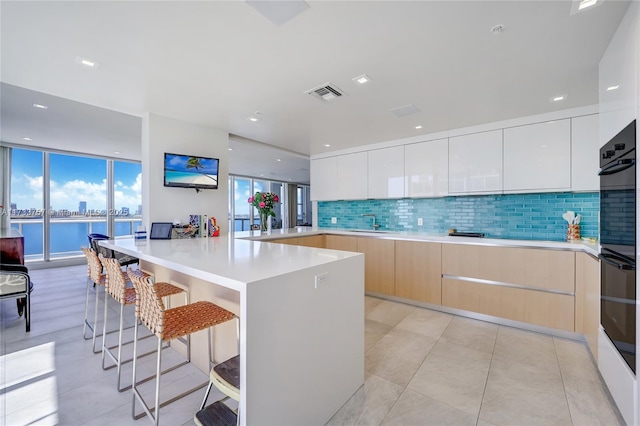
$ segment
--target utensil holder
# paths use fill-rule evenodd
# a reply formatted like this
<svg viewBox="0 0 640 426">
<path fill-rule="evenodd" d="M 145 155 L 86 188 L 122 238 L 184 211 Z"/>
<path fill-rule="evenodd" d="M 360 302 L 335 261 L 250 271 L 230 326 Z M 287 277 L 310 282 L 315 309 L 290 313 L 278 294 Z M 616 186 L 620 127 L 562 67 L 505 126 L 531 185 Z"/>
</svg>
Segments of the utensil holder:
<svg viewBox="0 0 640 426">
<path fill-rule="evenodd" d="M 567 241 L 581 240 L 580 239 L 580 228 L 578 224 L 569 224 L 567 230 Z"/>
</svg>

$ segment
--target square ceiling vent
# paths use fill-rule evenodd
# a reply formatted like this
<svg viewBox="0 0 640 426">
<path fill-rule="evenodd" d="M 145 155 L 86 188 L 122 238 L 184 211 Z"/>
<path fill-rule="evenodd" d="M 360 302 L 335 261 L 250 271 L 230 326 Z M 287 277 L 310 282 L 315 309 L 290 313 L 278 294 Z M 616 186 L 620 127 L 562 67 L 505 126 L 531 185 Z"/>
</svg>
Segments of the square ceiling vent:
<svg viewBox="0 0 640 426">
<path fill-rule="evenodd" d="M 420 110 L 415 106 L 416 105 L 411 104 L 407 105 L 391 109 L 390 111 L 395 115 L 398 117 L 402 117 L 411 115 L 420 112 Z"/>
<path fill-rule="evenodd" d="M 327 102 L 332 101 L 341 97 L 345 95 L 345 93 L 334 85 L 330 83 L 326 83 L 310 90 L 305 91 L 305 93 L 316 97 L 323 101 Z"/>
</svg>

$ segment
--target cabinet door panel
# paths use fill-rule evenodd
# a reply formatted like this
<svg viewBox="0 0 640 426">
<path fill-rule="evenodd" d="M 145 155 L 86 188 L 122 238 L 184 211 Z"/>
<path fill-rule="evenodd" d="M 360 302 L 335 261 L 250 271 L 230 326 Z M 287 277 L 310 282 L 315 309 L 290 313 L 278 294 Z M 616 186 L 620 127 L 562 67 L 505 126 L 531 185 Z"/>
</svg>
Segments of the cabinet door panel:
<svg viewBox="0 0 640 426">
<path fill-rule="evenodd" d="M 401 198 L 405 196 L 404 148 L 403 146 L 394 147 L 376 150 L 368 151 L 368 198 Z"/>
<path fill-rule="evenodd" d="M 365 289 L 372 292 L 391 295 L 395 295 L 395 262 L 394 251 L 395 241 L 382 239 L 357 237 L 357 251 L 365 254 Z"/>
<path fill-rule="evenodd" d="M 502 191 L 503 175 L 502 146 L 502 130 L 491 131 L 449 138 L 449 193 L 494 193 Z"/>
<path fill-rule="evenodd" d="M 598 333 L 600 322 L 600 265 L 599 260 L 592 257 L 585 253 L 576 253 L 576 293 L 575 314 L 576 332 L 584 334 L 593 355 L 596 360 L 598 356 Z"/>
<path fill-rule="evenodd" d="M 448 161 L 448 148 L 449 144 L 447 139 L 440 139 L 431 141 L 407 145 L 405 147 L 406 196 L 411 197 L 428 197 L 445 196 L 449 194 L 448 181 L 449 166 Z"/>
<path fill-rule="evenodd" d="M 301 246 L 311 247 L 318 248 L 325 248 L 325 235 L 313 235 L 315 236 L 299 237 L 296 239 L 298 240 L 297 244 Z"/>
<path fill-rule="evenodd" d="M 358 252 L 357 237 L 350 236 L 330 235 L 326 235 L 325 240 L 326 248 L 329 249 L 347 251 Z"/>
<path fill-rule="evenodd" d="M 597 114 L 592 115 L 572 118 L 571 122 L 571 189 L 574 191 L 599 191 L 599 178 L 598 174 L 599 170 L 599 119 Z"/>
<path fill-rule="evenodd" d="M 311 199 L 315 201 L 331 200 L 335 200 L 338 198 L 337 187 L 338 178 L 337 169 L 337 157 L 329 157 L 327 158 L 315 159 L 310 161 L 310 177 Z"/>
<path fill-rule="evenodd" d="M 504 191 L 567 190 L 571 188 L 571 144 L 570 119 L 547 122 L 504 129 Z"/>
<path fill-rule="evenodd" d="M 398 240 L 395 244 L 395 296 L 440 305 L 441 301 L 441 244 Z"/>
<path fill-rule="evenodd" d="M 343 155 L 337 157 L 337 189 L 338 199 L 350 200 L 351 199 L 366 199 L 368 186 L 367 183 L 367 152 L 360 152 L 358 153 Z"/>
</svg>

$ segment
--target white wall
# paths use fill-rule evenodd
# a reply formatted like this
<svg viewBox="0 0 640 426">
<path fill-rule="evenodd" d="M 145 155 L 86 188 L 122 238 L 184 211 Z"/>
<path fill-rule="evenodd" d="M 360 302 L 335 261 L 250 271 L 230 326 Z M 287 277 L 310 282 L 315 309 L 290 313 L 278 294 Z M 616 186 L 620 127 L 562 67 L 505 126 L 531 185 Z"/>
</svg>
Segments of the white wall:
<svg viewBox="0 0 640 426">
<path fill-rule="evenodd" d="M 228 131 L 201 126 L 149 113 L 143 117 L 142 130 L 142 192 L 143 222 L 149 231 L 151 222 L 180 220 L 188 224 L 189 214 L 200 214 L 215 217 L 223 233 L 227 233 L 228 201 Z M 219 158 L 218 190 L 204 190 L 198 193 L 193 189 L 164 187 L 163 172 L 164 152 L 198 156 Z"/>
</svg>

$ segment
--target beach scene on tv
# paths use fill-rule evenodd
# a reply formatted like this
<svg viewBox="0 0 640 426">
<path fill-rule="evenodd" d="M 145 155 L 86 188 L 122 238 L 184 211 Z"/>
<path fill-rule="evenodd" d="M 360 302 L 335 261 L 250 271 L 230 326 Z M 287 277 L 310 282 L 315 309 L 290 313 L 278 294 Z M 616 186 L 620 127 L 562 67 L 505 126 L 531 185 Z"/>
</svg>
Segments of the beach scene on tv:
<svg viewBox="0 0 640 426">
<path fill-rule="evenodd" d="M 218 166 L 218 159 L 172 154 L 167 153 L 165 156 L 165 184 L 190 185 L 217 186 Z"/>
</svg>

